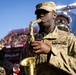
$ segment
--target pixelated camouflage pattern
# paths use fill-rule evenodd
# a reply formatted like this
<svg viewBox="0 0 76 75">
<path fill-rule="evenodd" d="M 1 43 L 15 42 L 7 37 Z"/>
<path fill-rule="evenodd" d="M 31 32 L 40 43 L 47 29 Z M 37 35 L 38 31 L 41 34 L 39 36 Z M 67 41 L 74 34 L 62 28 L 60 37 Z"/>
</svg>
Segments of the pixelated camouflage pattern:
<svg viewBox="0 0 76 75">
<path fill-rule="evenodd" d="M 6 71 L 5 70 L 3 67 L 0 67 L 0 75 L 6 75 Z"/>
<path fill-rule="evenodd" d="M 58 72 L 58 74 L 56 73 L 55 75 L 61 75 L 59 74 L 64 75 L 75 75 L 76 73 L 76 37 L 72 34 L 71 33 L 59 30 L 56 28 L 53 33 L 49 33 L 48 35 L 43 38 L 47 39 L 45 38 L 51 38 L 52 39 L 57 38 L 54 40 L 44 40 L 44 42 L 50 46 L 52 46 L 52 52 L 50 56 L 49 63 L 54 66 L 58 69 L 61 69 L 58 71 L 62 71 L 61 70 L 66 72 L 61 72 L 64 74 L 62 74 Z M 46 65 L 45 68 L 43 65 L 44 68 L 42 69 L 41 69 L 43 74 L 39 74 L 37 75 L 43 75 L 44 73 L 44 75 L 48 74 L 46 75 L 52 75 L 50 74 L 54 75 L 54 73 L 52 73 L 53 71 L 51 73 L 51 67 L 48 71 L 47 68 L 50 68 L 48 67 L 47 67 L 45 72 L 44 69 L 45 69 Z M 46 72 L 47 71 L 49 72 Z"/>
<path fill-rule="evenodd" d="M 52 32 L 54 33 L 50 33 L 43 38 L 42 41 L 43 42 L 50 46 L 51 48 L 52 46 L 52 50 L 50 50 L 50 53 L 46 54 L 41 54 L 39 55 L 39 59 L 37 60 L 39 60 L 38 64 L 36 68 L 36 75 L 75 75 L 76 73 L 76 37 L 71 33 L 64 31 L 60 30 L 56 27 L 54 31 Z M 23 52 L 23 58 L 25 58 L 27 53 L 25 52 Z"/>
</svg>

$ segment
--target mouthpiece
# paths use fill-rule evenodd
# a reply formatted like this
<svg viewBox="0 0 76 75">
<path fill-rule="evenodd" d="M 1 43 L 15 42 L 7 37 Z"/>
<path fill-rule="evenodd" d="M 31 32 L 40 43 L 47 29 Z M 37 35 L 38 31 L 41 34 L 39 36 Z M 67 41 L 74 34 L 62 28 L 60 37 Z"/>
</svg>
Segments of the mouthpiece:
<svg viewBox="0 0 76 75">
<path fill-rule="evenodd" d="M 39 23 L 43 20 L 40 19 L 35 20 L 38 22 L 36 23 Z"/>
</svg>

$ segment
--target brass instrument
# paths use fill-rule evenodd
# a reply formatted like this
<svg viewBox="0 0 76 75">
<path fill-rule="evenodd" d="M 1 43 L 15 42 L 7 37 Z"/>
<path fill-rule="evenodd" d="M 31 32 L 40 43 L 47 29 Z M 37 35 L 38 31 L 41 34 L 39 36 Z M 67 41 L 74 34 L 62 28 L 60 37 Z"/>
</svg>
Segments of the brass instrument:
<svg viewBox="0 0 76 75">
<path fill-rule="evenodd" d="M 29 57 L 24 59 L 20 62 L 20 65 L 24 66 L 24 68 L 26 75 L 35 75 L 35 69 L 34 71 L 35 67 L 35 62 L 36 56 L 31 56 L 33 57 Z M 43 20 L 40 19 L 37 19 L 37 20 L 30 22 L 29 29 L 30 33 L 29 36 L 30 34 L 29 41 L 29 45 L 30 43 L 31 42 L 35 40 L 34 38 L 33 27 L 33 26 L 35 23 L 39 23 Z"/>
</svg>

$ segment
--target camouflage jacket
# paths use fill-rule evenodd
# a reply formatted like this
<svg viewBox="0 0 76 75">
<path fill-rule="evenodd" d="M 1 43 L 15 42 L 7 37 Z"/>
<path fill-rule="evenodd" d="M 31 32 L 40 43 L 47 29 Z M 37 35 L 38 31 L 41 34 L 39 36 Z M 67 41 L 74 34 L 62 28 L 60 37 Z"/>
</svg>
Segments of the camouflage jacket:
<svg viewBox="0 0 76 75">
<path fill-rule="evenodd" d="M 5 70 L 3 67 L 0 67 L 0 75 L 6 75 L 6 71 Z"/>
<path fill-rule="evenodd" d="M 40 60 L 39 58 L 40 61 L 38 65 L 36 71 L 37 69 L 36 75 L 75 75 L 76 73 L 76 37 L 71 33 L 64 31 L 60 30 L 56 27 L 54 31 L 51 33 L 50 33 L 43 38 L 42 41 L 43 42 L 52 47 L 52 51 L 51 49 L 50 52 L 47 54 L 40 54 Z M 25 58 L 27 54 L 25 53 L 27 52 L 23 52 L 22 56 L 23 54 L 22 58 Z"/>
</svg>

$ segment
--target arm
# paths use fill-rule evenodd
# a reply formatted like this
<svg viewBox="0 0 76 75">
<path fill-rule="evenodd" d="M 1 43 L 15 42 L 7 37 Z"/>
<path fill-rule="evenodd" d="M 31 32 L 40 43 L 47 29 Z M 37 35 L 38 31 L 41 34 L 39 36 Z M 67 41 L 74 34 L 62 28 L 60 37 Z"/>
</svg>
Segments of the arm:
<svg viewBox="0 0 76 75">
<path fill-rule="evenodd" d="M 74 71 L 76 74 L 76 38 L 72 33 L 69 37 L 69 41 L 68 39 L 69 43 L 69 44 L 68 51 L 69 49 L 68 56 L 69 64 L 70 66 Z"/>
<path fill-rule="evenodd" d="M 63 69 L 61 70 L 65 70 L 65 71 L 70 73 L 71 74 L 75 74 L 76 72 L 76 37 L 73 35 L 68 35 L 68 39 L 65 41 L 67 41 L 67 45 L 63 46 L 58 45 L 54 46 L 52 46 L 52 50 L 53 54 L 54 54 L 56 55 L 51 55 L 49 63 L 57 67 Z M 58 47 L 59 47 L 59 48 L 58 49 Z"/>
</svg>

